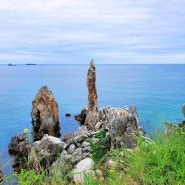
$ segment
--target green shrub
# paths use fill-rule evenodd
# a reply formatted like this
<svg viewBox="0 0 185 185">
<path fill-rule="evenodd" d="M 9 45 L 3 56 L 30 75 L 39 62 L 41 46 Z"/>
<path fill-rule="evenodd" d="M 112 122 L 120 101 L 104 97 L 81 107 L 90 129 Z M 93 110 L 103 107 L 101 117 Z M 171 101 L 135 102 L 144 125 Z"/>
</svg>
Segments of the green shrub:
<svg viewBox="0 0 185 185">
<path fill-rule="evenodd" d="M 110 138 L 108 137 L 106 137 L 106 132 L 104 130 L 100 130 L 96 135 L 96 136 L 99 140 L 95 143 L 94 144 L 92 140 L 89 140 L 90 145 L 91 149 L 90 151 L 92 156 L 93 160 L 96 162 L 100 161 L 105 155 L 110 148 Z"/>
</svg>

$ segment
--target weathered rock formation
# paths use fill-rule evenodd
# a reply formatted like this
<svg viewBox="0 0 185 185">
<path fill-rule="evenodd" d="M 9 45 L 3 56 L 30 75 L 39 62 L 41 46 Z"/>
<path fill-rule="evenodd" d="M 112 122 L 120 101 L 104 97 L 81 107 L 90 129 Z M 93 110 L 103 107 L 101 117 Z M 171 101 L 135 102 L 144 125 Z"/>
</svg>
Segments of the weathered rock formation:
<svg viewBox="0 0 185 185">
<path fill-rule="evenodd" d="M 53 162 L 55 162 L 59 155 L 65 147 L 66 144 L 59 138 L 55 137 L 45 134 L 43 138 L 39 141 L 36 141 L 33 145 L 32 149 L 29 155 L 29 167 L 30 169 L 34 169 L 38 172 L 40 172 L 41 168 L 49 168 Z"/>
<path fill-rule="evenodd" d="M 0 182 L 3 181 L 4 176 L 2 171 L 1 170 L 0 168 Z"/>
<path fill-rule="evenodd" d="M 17 136 L 13 136 L 11 140 L 11 142 L 8 146 L 8 150 L 11 155 L 14 156 L 14 162 L 13 167 L 15 171 L 20 171 L 21 168 L 23 168 L 27 167 L 28 155 L 30 153 L 31 149 L 31 145 L 26 133 L 25 134 L 24 132 Z"/>
<path fill-rule="evenodd" d="M 131 137 L 132 132 L 133 133 L 138 133 L 140 132 L 143 136 L 144 132 L 143 129 L 139 126 L 139 122 L 138 120 L 136 108 L 134 106 L 121 108 L 107 107 L 103 107 L 105 108 L 98 109 L 97 97 L 96 84 L 96 73 L 95 69 L 94 62 L 95 61 L 91 60 L 89 69 L 87 75 L 87 80 L 88 94 L 88 106 L 83 108 L 80 114 L 75 117 L 75 119 L 81 122 L 81 124 L 86 126 L 90 130 L 98 130 L 102 128 L 109 127 L 109 130 L 111 130 L 112 138 L 112 140 L 114 147 L 118 148 L 119 147 L 121 142 L 125 142 L 127 148 L 132 148 L 135 142 L 135 139 Z M 117 141 L 113 141 L 113 139 L 115 140 Z"/>
<path fill-rule="evenodd" d="M 182 112 L 185 118 L 185 104 L 183 104 L 182 107 Z"/>
<path fill-rule="evenodd" d="M 41 140 L 45 133 L 52 136 L 59 137 L 61 136 L 60 131 L 60 127 L 58 115 L 58 105 L 52 93 L 48 88 L 47 86 L 43 86 L 36 95 L 33 101 L 32 102 L 32 113 L 31 111 L 33 130 L 33 135 L 34 141 Z"/>
<path fill-rule="evenodd" d="M 99 127 L 107 128 L 109 130 L 111 137 L 111 144 L 113 148 L 120 148 L 122 144 L 123 145 L 127 148 L 132 148 L 137 144 L 137 140 L 135 136 L 139 133 L 142 135 L 143 133 L 140 132 L 139 122 L 138 120 L 136 108 L 133 106 L 128 107 L 126 106 L 123 108 L 105 107 L 101 109 L 99 109 L 99 120 L 101 120 L 97 124 L 101 125 Z"/>
<path fill-rule="evenodd" d="M 96 82 L 96 72 L 93 60 L 91 60 L 87 75 L 86 82 L 88 89 L 88 105 L 86 114 L 85 125 L 90 129 L 94 128 L 94 127 L 98 120 L 98 106 L 97 99 Z"/>
<path fill-rule="evenodd" d="M 75 120 L 79 121 L 82 125 L 84 125 L 86 117 L 87 108 L 85 107 L 83 107 L 80 114 L 76 115 L 75 116 Z"/>
</svg>

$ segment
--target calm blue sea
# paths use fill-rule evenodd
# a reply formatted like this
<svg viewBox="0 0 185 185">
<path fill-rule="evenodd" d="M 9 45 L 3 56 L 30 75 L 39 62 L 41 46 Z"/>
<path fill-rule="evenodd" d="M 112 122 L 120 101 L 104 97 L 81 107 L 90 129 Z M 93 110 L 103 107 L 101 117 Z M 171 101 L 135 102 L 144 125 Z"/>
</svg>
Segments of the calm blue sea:
<svg viewBox="0 0 185 185">
<path fill-rule="evenodd" d="M 12 66 L 0 65 L 0 151 L 1 155 L 0 160 L 0 166 L 5 166 L 3 169 L 4 173 L 10 173 L 10 168 L 6 163 L 11 159 L 7 152 L 7 146 L 10 142 L 12 135 L 18 135 L 25 128 L 31 129 L 31 117 L 32 101 L 41 86 L 47 85 L 53 93 L 59 106 L 59 116 L 62 127 L 62 137 L 68 132 L 77 130 L 79 125 L 74 119 L 73 116 L 79 113 L 84 105 L 87 105 L 87 97 L 86 76 L 89 65 L 36 65 L 32 66 L 22 65 Z M 165 120 L 178 122 L 184 118 L 181 111 L 182 104 L 185 103 L 185 65 L 96 65 L 97 77 L 97 83 L 98 101 L 99 107 L 106 106 L 124 107 L 126 105 L 136 105 L 140 122 L 144 129 L 149 132 L 155 129 L 162 129 Z M 65 113 L 71 113 L 72 116 L 68 118 L 65 117 Z"/>
</svg>

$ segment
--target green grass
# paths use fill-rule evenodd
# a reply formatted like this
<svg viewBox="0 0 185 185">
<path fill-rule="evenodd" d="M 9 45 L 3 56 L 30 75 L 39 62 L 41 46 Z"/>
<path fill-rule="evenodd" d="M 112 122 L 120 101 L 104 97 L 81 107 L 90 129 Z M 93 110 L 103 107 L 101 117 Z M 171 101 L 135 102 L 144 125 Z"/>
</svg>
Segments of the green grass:
<svg viewBox="0 0 185 185">
<path fill-rule="evenodd" d="M 94 171 L 99 170 L 99 174 L 88 176 L 90 175 L 85 175 L 85 181 L 81 184 L 88 185 L 145 185 L 181 185 L 185 184 L 185 134 L 184 130 L 179 130 L 181 129 L 177 128 L 169 135 L 165 135 L 164 133 L 156 131 L 152 140 L 151 139 L 139 138 L 138 146 L 131 151 L 121 148 L 117 150 L 112 149 L 102 156 L 97 155 L 98 159 L 95 164 Z M 41 184 L 46 185 L 71 184 L 67 181 L 68 173 L 65 177 L 56 174 L 58 173 L 48 176 L 44 169 L 40 174 L 36 174 L 34 170 L 22 170 L 20 174 L 14 173 L 18 178 L 19 184 L 23 185 L 27 185 L 32 184 L 39 185 Z M 93 151 L 93 159 L 96 155 L 96 151 L 98 153 L 100 149 L 99 144 L 94 146 Z M 106 161 L 107 157 L 114 161 L 114 165 L 110 166 L 107 166 Z"/>
<path fill-rule="evenodd" d="M 154 141 L 149 142 L 141 138 L 139 144 L 134 150 L 131 154 L 127 154 L 127 158 L 130 160 L 128 165 L 129 169 L 128 174 L 139 184 L 168 184 L 166 185 L 175 184 L 185 184 L 185 137 L 184 133 L 178 128 L 176 128 L 171 135 L 166 135 L 162 133 L 155 133 L 154 137 Z"/>
</svg>

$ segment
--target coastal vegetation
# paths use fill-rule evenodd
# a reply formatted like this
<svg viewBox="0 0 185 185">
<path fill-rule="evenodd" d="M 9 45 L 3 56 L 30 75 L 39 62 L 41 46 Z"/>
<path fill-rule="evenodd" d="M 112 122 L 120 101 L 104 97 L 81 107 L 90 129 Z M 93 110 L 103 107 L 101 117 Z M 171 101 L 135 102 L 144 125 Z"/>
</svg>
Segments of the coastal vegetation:
<svg viewBox="0 0 185 185">
<path fill-rule="evenodd" d="M 93 168 L 92 173 L 85 174 L 84 181 L 80 184 L 91 185 L 99 184 L 116 185 L 129 185 L 131 184 L 136 185 L 143 184 L 148 185 L 159 184 L 163 185 L 164 184 L 172 185 L 179 184 L 185 184 L 185 149 L 184 145 L 185 139 L 185 128 L 175 127 L 170 134 L 166 134 L 161 131 L 156 131 L 154 134 L 152 140 L 148 137 L 139 137 L 139 141 L 136 147 L 133 150 L 127 149 L 123 146 L 118 149 L 111 149 L 103 152 L 102 154 L 100 150 L 102 146 L 100 142 L 93 146 L 91 152 L 92 150 L 90 157 L 94 159 L 95 163 Z M 13 176 L 16 176 L 18 184 L 25 185 L 37 185 L 41 184 L 46 185 L 68 184 L 72 184 L 70 180 L 74 174 L 73 172 L 63 175 L 55 173 L 51 173 L 50 169 L 42 169 L 39 174 L 32 170 L 27 169 L 23 169 L 18 173 L 14 173 Z M 100 138 L 103 139 L 104 134 L 102 131 L 99 135 Z"/>
</svg>

